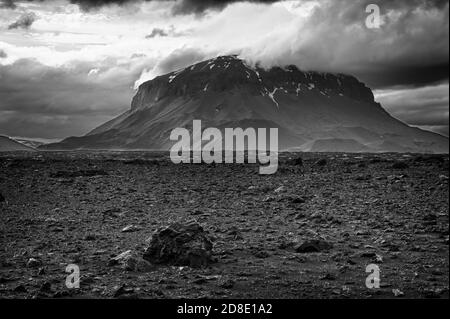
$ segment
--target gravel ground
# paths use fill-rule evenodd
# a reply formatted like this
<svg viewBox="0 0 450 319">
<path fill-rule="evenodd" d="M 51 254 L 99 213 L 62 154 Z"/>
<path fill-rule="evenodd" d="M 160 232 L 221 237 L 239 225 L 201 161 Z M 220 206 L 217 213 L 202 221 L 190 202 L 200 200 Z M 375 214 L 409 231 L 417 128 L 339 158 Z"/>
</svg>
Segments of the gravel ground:
<svg viewBox="0 0 450 319">
<path fill-rule="evenodd" d="M 449 165 L 448 156 L 403 154 L 281 154 L 279 170 L 275 175 L 258 175 L 258 165 L 218 164 L 171 164 L 167 154 L 143 152 L 80 152 L 4 153 L 0 154 L 0 298 L 318 298 L 449 298 L 449 207 L 448 186 Z M 154 232 L 174 222 L 184 223 L 193 220 L 201 224 L 212 240 L 214 262 L 205 268 L 168 265 L 152 265 L 143 269 L 129 269 L 120 264 L 112 265 L 110 259 L 128 250 L 140 257 Z M 65 284 L 67 264 L 78 264 L 81 274 L 80 289 L 68 289 Z M 366 267 L 374 263 L 380 268 L 380 289 L 366 288 Z M 327 248 L 316 252 L 301 251 L 300 246 L 311 239 L 326 243 Z M 303 163 L 295 161 L 300 155 Z"/>
</svg>

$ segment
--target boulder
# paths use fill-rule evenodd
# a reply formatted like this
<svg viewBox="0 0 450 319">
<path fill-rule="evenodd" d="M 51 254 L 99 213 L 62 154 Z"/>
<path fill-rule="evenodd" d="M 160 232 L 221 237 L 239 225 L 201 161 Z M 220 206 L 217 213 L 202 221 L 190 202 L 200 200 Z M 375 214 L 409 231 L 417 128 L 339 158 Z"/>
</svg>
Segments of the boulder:
<svg viewBox="0 0 450 319">
<path fill-rule="evenodd" d="M 175 223 L 156 232 L 152 237 L 149 245 L 146 249 L 143 256 L 144 259 L 154 264 L 158 264 L 184 266 L 188 266 L 196 268 L 204 267 L 212 262 L 212 252 L 213 244 L 201 225 L 193 221 L 185 224 Z"/>
</svg>

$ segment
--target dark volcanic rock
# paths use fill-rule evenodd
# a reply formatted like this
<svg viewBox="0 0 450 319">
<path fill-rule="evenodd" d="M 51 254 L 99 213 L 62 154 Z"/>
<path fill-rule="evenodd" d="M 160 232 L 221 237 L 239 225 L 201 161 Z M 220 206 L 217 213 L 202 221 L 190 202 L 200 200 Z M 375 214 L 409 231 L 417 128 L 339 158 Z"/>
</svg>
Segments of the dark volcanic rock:
<svg viewBox="0 0 450 319">
<path fill-rule="evenodd" d="M 144 253 L 143 258 L 155 264 L 177 265 L 181 266 L 202 267 L 206 266 L 211 262 L 212 250 L 213 245 L 207 234 L 199 224 L 195 222 L 190 222 L 186 224 L 175 223 L 157 232 L 153 235 L 149 246 Z"/>
<path fill-rule="evenodd" d="M 301 157 L 297 157 L 297 158 L 290 159 L 287 163 L 290 165 L 297 166 L 303 166 L 303 159 Z"/>
<path fill-rule="evenodd" d="M 295 248 L 296 252 L 301 253 L 306 253 L 319 252 L 329 250 L 333 247 L 332 244 L 329 243 L 323 240 L 307 240 Z"/>
<path fill-rule="evenodd" d="M 120 265 L 124 270 L 131 271 L 143 272 L 151 270 L 152 266 L 145 260 L 132 251 L 128 250 L 110 259 L 108 263 L 108 266 Z"/>
<path fill-rule="evenodd" d="M 30 258 L 27 263 L 27 267 L 30 268 L 36 268 L 42 265 L 42 262 L 34 258 Z"/>
<path fill-rule="evenodd" d="M 392 166 L 392 168 L 397 169 L 406 169 L 410 166 L 408 164 L 402 161 L 399 161 L 395 162 Z"/>
<path fill-rule="evenodd" d="M 327 160 L 325 158 L 321 158 L 323 159 L 320 159 L 315 162 L 315 166 L 323 167 L 323 166 L 327 165 Z"/>
</svg>

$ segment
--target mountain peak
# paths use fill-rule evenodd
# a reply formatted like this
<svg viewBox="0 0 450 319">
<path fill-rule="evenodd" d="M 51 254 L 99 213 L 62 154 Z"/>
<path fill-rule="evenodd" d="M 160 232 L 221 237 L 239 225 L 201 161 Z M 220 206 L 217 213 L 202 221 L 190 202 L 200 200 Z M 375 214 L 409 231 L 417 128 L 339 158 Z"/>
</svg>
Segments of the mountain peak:
<svg viewBox="0 0 450 319">
<path fill-rule="evenodd" d="M 192 97 L 210 92 L 218 93 L 238 89 L 243 89 L 254 95 L 260 95 L 273 100 L 275 105 L 274 94 L 294 94 L 298 96 L 302 94 L 313 95 L 322 95 L 329 98 L 336 97 L 352 99 L 374 103 L 374 98 L 372 91 L 354 77 L 348 75 L 299 70 L 295 65 L 291 65 L 266 69 L 258 65 L 252 66 L 244 60 L 235 55 L 227 55 L 200 62 L 155 78 L 142 84 L 132 102 L 132 109 L 151 106 L 143 101 L 156 102 L 167 97 L 184 96 Z"/>
</svg>

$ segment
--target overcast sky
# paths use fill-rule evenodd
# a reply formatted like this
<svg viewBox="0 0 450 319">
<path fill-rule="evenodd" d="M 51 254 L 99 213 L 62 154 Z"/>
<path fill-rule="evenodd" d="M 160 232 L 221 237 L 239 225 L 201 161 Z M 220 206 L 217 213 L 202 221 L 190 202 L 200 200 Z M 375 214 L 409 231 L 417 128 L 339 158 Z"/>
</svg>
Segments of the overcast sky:
<svg viewBox="0 0 450 319">
<path fill-rule="evenodd" d="M 366 6 L 375 1 L 365 0 L 227 1 L 209 0 L 146 1 L 130 0 L 62 0 L 24 1 L 0 0 L 0 134 L 23 137 L 56 139 L 83 134 L 128 109 L 137 85 L 154 77 L 204 59 L 224 54 L 237 54 L 251 62 L 259 62 L 264 66 L 296 64 L 300 69 L 348 73 L 356 76 L 375 91 L 376 98 L 394 116 L 407 123 L 448 135 L 449 129 L 449 5 L 447 0 L 398 0 L 377 1 L 381 10 L 381 24 L 379 29 L 366 28 Z"/>
</svg>

